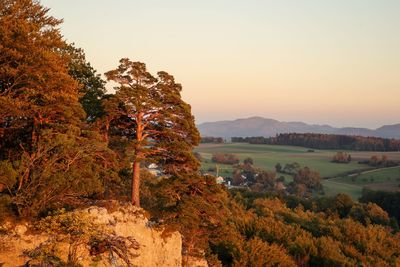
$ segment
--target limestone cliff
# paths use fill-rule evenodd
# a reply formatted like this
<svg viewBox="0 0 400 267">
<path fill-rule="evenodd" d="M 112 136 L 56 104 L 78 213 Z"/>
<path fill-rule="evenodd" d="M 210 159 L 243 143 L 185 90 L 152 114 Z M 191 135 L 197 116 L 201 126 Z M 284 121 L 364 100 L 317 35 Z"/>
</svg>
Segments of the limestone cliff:
<svg viewBox="0 0 400 267">
<path fill-rule="evenodd" d="M 84 242 L 75 242 L 76 246 L 76 255 L 77 263 L 83 266 L 158 266 L 174 267 L 182 265 L 182 242 L 181 235 L 177 232 L 166 234 L 152 227 L 141 209 L 128 205 L 124 206 L 116 205 L 112 209 L 96 206 L 92 206 L 88 208 L 75 211 L 70 213 L 77 218 L 88 218 L 94 224 L 104 228 L 107 233 L 108 243 L 100 244 L 96 247 Z M 58 236 L 51 235 L 49 231 L 39 232 L 33 230 L 35 227 L 29 224 L 19 224 L 5 223 L 3 226 L 3 234 L 0 234 L 0 266 L 6 267 L 23 266 L 33 266 L 38 263 L 36 258 L 34 261 L 28 252 L 43 247 L 51 242 L 55 240 L 59 242 L 57 250 L 52 250 L 59 258 L 66 262 L 71 251 L 71 245 L 63 239 L 58 239 Z M 114 244 L 119 250 L 115 249 L 112 252 L 111 245 L 106 244 Z M 121 248 L 126 248 L 126 251 L 121 251 Z M 39 258 L 44 256 L 38 254 Z"/>
</svg>

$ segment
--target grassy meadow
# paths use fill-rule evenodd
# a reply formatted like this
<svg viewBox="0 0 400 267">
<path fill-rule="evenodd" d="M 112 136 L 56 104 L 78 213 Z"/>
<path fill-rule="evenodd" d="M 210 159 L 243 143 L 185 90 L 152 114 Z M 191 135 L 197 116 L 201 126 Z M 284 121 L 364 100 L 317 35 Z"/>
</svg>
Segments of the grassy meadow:
<svg viewBox="0 0 400 267">
<path fill-rule="evenodd" d="M 400 160 L 400 152 L 393 152 L 349 151 L 353 159 L 351 163 L 345 164 L 340 164 L 331 162 L 332 157 L 338 151 L 334 150 L 315 150 L 310 153 L 308 148 L 291 146 L 267 145 L 257 145 L 241 143 L 226 143 L 222 144 L 201 144 L 196 150 L 203 157 L 202 168 L 207 173 L 217 174 L 215 169 L 218 169 L 218 175 L 229 178 L 232 174 L 232 166 L 228 165 L 212 163 L 211 158 L 213 153 L 231 153 L 236 155 L 242 160 L 248 157 L 252 158 L 256 167 L 268 170 L 275 170 L 274 166 L 279 163 L 283 166 L 287 163 L 297 162 L 302 166 L 307 166 L 320 172 L 321 176 L 325 178 L 323 184 L 325 191 L 327 195 L 334 195 L 338 193 L 345 193 L 357 200 L 361 195 L 362 188 L 366 186 L 373 188 L 387 190 L 399 190 L 400 178 L 400 167 L 374 170 L 371 167 L 364 164 L 358 164 L 358 160 L 364 160 L 368 159 L 373 155 L 381 156 L 386 155 L 389 159 L 396 160 Z M 351 176 L 347 172 L 357 172 Z M 286 180 L 291 180 L 288 176 Z"/>
</svg>

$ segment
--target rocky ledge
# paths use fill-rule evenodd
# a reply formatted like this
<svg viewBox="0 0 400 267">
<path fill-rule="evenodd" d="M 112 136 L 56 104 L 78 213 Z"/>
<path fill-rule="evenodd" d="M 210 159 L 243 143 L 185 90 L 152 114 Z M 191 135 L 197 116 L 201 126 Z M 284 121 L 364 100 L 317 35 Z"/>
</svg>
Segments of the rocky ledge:
<svg viewBox="0 0 400 267">
<path fill-rule="evenodd" d="M 57 259 L 63 262 L 74 260 L 80 266 L 158 266 L 173 267 L 182 265 L 182 238 L 179 232 L 166 233 L 159 229 L 152 227 L 145 215 L 144 211 L 131 205 L 121 205 L 113 202 L 112 208 L 108 207 L 94 206 L 65 213 L 62 218 L 57 220 L 49 219 L 46 225 L 42 223 L 42 227 L 39 231 L 37 225 L 6 222 L 3 222 L 0 237 L 0 266 L 37 266 L 49 257 L 51 261 Z M 67 229 L 73 233 L 48 230 L 54 227 L 58 229 L 67 223 L 73 223 Z M 96 241 L 92 237 L 84 238 L 91 231 L 97 234 L 101 233 L 102 238 Z M 80 234 L 78 229 L 90 229 Z M 83 228 L 87 224 L 90 228 Z M 81 221 L 86 222 L 82 225 Z"/>
</svg>

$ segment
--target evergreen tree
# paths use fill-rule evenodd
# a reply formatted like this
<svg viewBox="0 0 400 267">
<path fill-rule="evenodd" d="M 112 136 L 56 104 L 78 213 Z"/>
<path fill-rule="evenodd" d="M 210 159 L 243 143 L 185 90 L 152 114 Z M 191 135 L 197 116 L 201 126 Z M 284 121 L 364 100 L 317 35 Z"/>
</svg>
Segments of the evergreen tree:
<svg viewBox="0 0 400 267">
<path fill-rule="evenodd" d="M 98 134 L 84 125 L 85 114 L 78 100 L 78 83 L 68 73 L 70 59 L 64 52 L 67 47 L 57 27 L 62 22 L 46 14 L 48 10 L 40 5 L 38 1 L 30 0 L 6 0 L 0 2 L 0 124 L 2 138 L 0 145 L 0 159 L 8 174 L 1 175 L 0 184 L 6 184 L 14 204 L 19 212 L 25 214 L 35 214 L 52 206 L 60 206 L 68 202 L 73 203 L 83 196 L 88 196 L 102 192 L 104 177 L 114 177 L 110 174 L 112 161 L 111 152 L 100 142 Z M 6 181 L 2 181 L 4 177 L 11 178 Z"/>
<path fill-rule="evenodd" d="M 133 62 L 125 58 L 120 60 L 120 64 L 117 69 L 110 71 L 105 74 L 108 80 L 118 83 L 115 96 L 117 101 L 114 105 L 115 109 L 109 109 L 108 116 L 118 117 L 115 125 L 120 134 L 129 139 L 128 150 L 132 152 L 132 203 L 140 207 L 139 187 L 140 183 L 140 163 L 146 160 L 156 161 L 161 166 L 165 174 L 174 174 L 180 172 L 189 172 L 197 169 L 199 164 L 192 152 L 193 147 L 199 143 L 200 137 L 192 116 L 190 106 L 181 99 L 180 93 L 182 89 L 181 85 L 176 83 L 173 77 L 165 72 L 158 72 L 157 78 L 152 76 L 147 70 L 145 64 L 140 62 Z"/>
<path fill-rule="evenodd" d="M 9 155 L 28 150 L 34 151 L 41 126 L 47 123 L 62 123 L 79 121 L 83 117 L 83 112 L 77 100 L 77 84 L 67 73 L 67 60 L 57 52 L 66 47 L 57 28 L 61 21 L 47 15 L 48 10 L 42 7 L 37 1 L 29 0 L 5 0 L 0 3 L 0 109 L 0 123 L 5 140 L 11 141 L 7 144 L 14 151 L 10 151 L 4 146 L 2 152 Z"/>
<path fill-rule="evenodd" d="M 101 79 L 100 74 L 97 74 L 96 71 L 86 59 L 84 51 L 80 48 L 76 48 L 73 44 L 69 44 L 66 48 L 65 52 L 67 56 L 69 56 L 70 61 L 68 67 L 68 72 L 75 80 L 79 82 L 79 101 L 82 105 L 86 113 L 87 119 L 89 121 L 94 121 L 102 116 L 104 112 L 101 101 L 104 96 L 106 92 L 105 85 L 105 81 Z"/>
</svg>

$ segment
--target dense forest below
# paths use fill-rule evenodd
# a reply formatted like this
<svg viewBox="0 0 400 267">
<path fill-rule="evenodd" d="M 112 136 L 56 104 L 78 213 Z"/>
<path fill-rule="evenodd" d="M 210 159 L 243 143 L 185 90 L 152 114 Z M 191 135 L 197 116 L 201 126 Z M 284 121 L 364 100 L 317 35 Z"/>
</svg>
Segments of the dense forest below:
<svg viewBox="0 0 400 267">
<path fill-rule="evenodd" d="M 59 28 L 62 22 L 48 14 L 48 9 L 35 0 L 2 0 L 0 4 L 0 241 L 5 232 L 3 225 L 11 221 L 30 222 L 35 225 L 49 225 L 45 231 L 59 230 L 66 225 L 50 222 L 59 222 L 63 211 L 85 207 L 96 201 L 115 201 L 144 208 L 152 226 L 167 231 L 179 231 L 183 237 L 183 254 L 206 258 L 210 266 L 398 266 L 400 262 L 400 237 L 397 221 L 376 204 L 353 202 L 348 196 L 341 194 L 331 198 L 314 198 L 309 194 L 305 197 L 271 191 L 246 189 L 230 191 L 224 186 L 216 183 L 216 177 L 201 174 L 198 161 L 192 150 L 200 143 L 199 133 L 195 125 L 190 105 L 181 99 L 182 86 L 172 76 L 163 70 L 151 75 L 144 63 L 123 58 L 115 68 L 105 73 L 106 81 L 96 71 L 86 59 L 84 51 L 73 44 L 67 43 L 61 36 Z M 80 266 L 79 257 L 68 257 L 68 262 L 55 261 L 54 249 L 41 245 L 29 256 L 40 262 L 39 266 Z M 75 217 L 65 235 L 77 235 L 75 226 L 83 223 Z M 106 91 L 105 82 L 112 82 L 115 86 L 115 93 L 111 94 Z M 104 241 L 89 239 L 85 245 L 92 248 Z M 302 171 L 303 180 L 308 182 L 310 171 Z M 150 165 L 158 171 L 150 172 Z"/>
<path fill-rule="evenodd" d="M 374 137 L 353 136 L 345 135 L 322 134 L 306 133 L 287 133 L 285 134 L 280 134 L 275 137 L 232 137 L 232 142 L 256 144 L 286 145 L 300 146 L 317 149 L 332 149 L 345 150 L 368 151 L 400 151 L 400 140 L 394 139 L 389 139 Z"/>
</svg>

